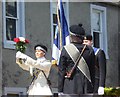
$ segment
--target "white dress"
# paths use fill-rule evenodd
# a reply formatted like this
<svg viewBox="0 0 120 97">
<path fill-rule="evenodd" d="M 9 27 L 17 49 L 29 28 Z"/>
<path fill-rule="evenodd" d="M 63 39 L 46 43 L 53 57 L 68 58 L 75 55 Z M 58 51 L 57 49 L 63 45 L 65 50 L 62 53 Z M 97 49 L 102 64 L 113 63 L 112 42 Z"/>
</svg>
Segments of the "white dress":
<svg viewBox="0 0 120 97">
<path fill-rule="evenodd" d="M 22 69 L 32 72 L 32 70 L 30 69 L 36 68 L 44 71 L 45 75 L 48 77 L 51 66 L 51 62 L 45 59 L 47 58 L 43 57 L 36 60 L 34 60 L 28 56 L 24 54 L 19 52 L 19 54 L 16 54 L 16 62 Z M 47 85 L 47 81 L 42 71 L 41 70 L 36 80 L 32 82 L 32 84 L 30 86 L 28 91 L 28 95 L 42 95 L 38 97 L 51 96 L 52 96 L 52 92 L 48 84 Z M 19 58 L 25 58 L 24 62 L 22 59 L 22 62 L 19 61 Z"/>
</svg>

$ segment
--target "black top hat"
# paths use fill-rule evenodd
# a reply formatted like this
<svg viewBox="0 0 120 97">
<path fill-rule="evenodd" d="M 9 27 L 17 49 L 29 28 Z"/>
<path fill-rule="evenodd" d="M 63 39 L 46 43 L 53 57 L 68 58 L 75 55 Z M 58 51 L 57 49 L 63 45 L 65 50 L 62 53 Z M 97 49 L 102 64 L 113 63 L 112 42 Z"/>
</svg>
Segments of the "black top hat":
<svg viewBox="0 0 120 97">
<path fill-rule="evenodd" d="M 72 35 L 81 36 L 85 35 L 85 31 L 83 27 L 82 28 L 82 24 L 77 24 L 79 25 L 74 25 L 70 26 L 70 30 Z"/>
<path fill-rule="evenodd" d="M 46 46 L 42 44 L 37 44 L 39 45 L 35 45 L 34 50 L 41 50 L 45 52 L 46 54 L 47 50 L 47 47 Z"/>
<path fill-rule="evenodd" d="M 92 35 L 86 35 L 84 38 L 84 40 L 92 40 Z"/>
</svg>

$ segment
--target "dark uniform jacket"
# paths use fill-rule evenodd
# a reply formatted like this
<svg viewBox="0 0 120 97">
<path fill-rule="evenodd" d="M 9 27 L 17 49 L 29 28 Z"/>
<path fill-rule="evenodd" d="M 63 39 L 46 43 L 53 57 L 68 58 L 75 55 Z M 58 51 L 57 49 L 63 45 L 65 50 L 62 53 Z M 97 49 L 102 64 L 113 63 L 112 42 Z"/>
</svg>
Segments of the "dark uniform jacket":
<svg viewBox="0 0 120 97">
<path fill-rule="evenodd" d="M 97 48 L 94 48 L 95 56 L 96 57 L 96 63 L 95 63 L 96 64 L 95 67 L 97 68 L 95 69 L 95 88 L 94 89 L 95 89 L 95 92 L 97 92 L 98 89 L 98 87 L 105 87 L 105 79 L 106 79 L 106 57 L 105 57 L 105 54 L 103 50 Z M 96 52 L 98 50 L 98 52 Z M 97 49 L 97 50 L 96 49 Z"/>
<path fill-rule="evenodd" d="M 74 66 L 74 62 L 73 61 L 67 52 L 63 46 L 63 48 L 61 53 L 58 68 L 59 66 L 58 75 L 58 92 L 61 92 L 69 94 L 78 94 L 89 93 L 93 92 L 93 88 L 95 77 L 95 57 L 94 52 L 92 48 L 93 47 L 87 46 L 83 54 L 84 55 L 82 55 L 85 60 L 87 64 L 89 69 L 92 82 L 91 84 L 79 69 L 78 68 L 78 66 L 74 71 L 72 77 L 69 79 L 65 78 L 66 72 L 70 70 L 72 70 L 70 69 Z M 84 46 L 83 44 L 72 43 L 77 47 L 77 49 L 81 52 Z"/>
</svg>

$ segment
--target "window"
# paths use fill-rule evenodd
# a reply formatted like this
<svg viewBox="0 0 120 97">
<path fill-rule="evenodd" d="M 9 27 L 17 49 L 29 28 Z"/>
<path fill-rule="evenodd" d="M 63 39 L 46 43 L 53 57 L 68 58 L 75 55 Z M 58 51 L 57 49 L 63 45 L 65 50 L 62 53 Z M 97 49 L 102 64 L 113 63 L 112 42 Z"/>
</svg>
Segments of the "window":
<svg viewBox="0 0 120 97">
<path fill-rule="evenodd" d="M 51 22 L 52 26 L 53 37 L 55 35 L 55 31 L 57 23 L 57 2 L 52 2 L 51 4 L 52 10 L 51 8 L 52 12 L 51 17 L 52 17 L 51 19 L 52 21 L 51 20 L 52 24 Z M 52 38 L 52 40 L 53 40 L 53 39 Z"/>
<path fill-rule="evenodd" d="M 57 22 L 57 0 L 55 1 L 56 0 L 51 0 L 50 4 L 51 6 L 50 5 L 51 13 L 51 38 L 52 42 L 51 46 L 53 43 L 53 39 L 55 35 L 55 33 Z M 63 2 L 64 9 L 67 21 L 68 21 L 69 18 L 67 17 L 68 15 L 68 2 Z M 68 24 L 69 26 L 69 23 Z"/>
<path fill-rule="evenodd" d="M 7 97 L 23 97 L 20 95 L 27 95 L 26 91 L 28 90 L 25 88 L 21 88 L 9 87 L 5 87 L 4 90 L 4 95 L 7 95 Z"/>
<path fill-rule="evenodd" d="M 106 8 L 101 6 L 91 4 L 91 34 L 93 35 L 93 39 L 94 47 L 96 47 L 100 48 L 104 50 L 106 54 L 107 59 L 108 57 L 107 42 L 107 32 L 106 17 Z"/>
<path fill-rule="evenodd" d="M 4 38 L 3 36 L 4 44 L 4 48 L 14 48 L 14 47 L 13 43 L 14 44 L 13 40 L 15 37 L 19 37 L 21 36 L 25 37 L 25 32 L 24 17 L 24 2 L 20 2 L 20 0 L 14 0 L 10 2 L 7 0 L 3 0 L 3 32 Z"/>
</svg>

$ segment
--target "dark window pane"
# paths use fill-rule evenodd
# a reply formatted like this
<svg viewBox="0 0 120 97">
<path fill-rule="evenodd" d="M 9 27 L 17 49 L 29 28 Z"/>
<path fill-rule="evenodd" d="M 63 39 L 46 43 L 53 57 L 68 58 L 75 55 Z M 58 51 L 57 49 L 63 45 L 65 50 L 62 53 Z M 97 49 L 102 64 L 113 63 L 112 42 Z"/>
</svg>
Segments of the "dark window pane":
<svg viewBox="0 0 120 97">
<path fill-rule="evenodd" d="M 7 97 L 19 97 L 19 94 L 7 94 Z"/>
<path fill-rule="evenodd" d="M 56 26 L 54 24 L 53 29 L 54 34 L 53 34 L 55 38 L 55 36 Z"/>
<path fill-rule="evenodd" d="M 100 45 L 99 42 L 100 44 L 99 39 L 99 33 L 95 32 L 93 32 L 94 43 L 94 47 L 95 47 L 99 48 L 100 46 Z"/>
<path fill-rule="evenodd" d="M 56 24 L 57 24 L 57 15 L 55 14 L 53 14 L 53 23 Z"/>
<path fill-rule="evenodd" d="M 6 39 L 9 40 L 13 40 L 16 36 L 16 20 L 7 18 L 6 21 Z"/>
<path fill-rule="evenodd" d="M 15 17 L 17 18 L 17 7 L 16 2 L 6 2 L 6 16 Z"/>
</svg>

